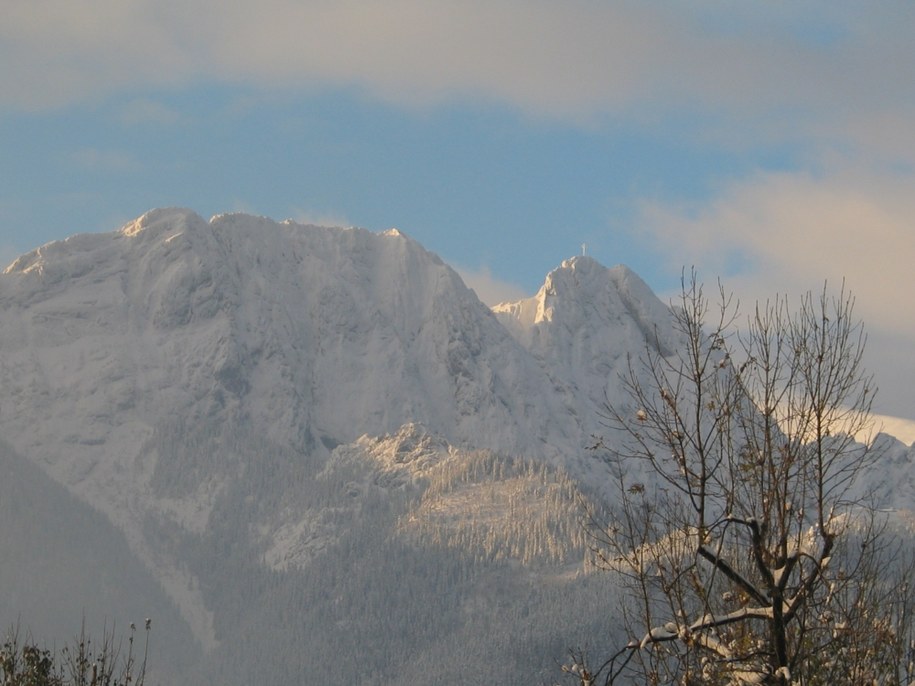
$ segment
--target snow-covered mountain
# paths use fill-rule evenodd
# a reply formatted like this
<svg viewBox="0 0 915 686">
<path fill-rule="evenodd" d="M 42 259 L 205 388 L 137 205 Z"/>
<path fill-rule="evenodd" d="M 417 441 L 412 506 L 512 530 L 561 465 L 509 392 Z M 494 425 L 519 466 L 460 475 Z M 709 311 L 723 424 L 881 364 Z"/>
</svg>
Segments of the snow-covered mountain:
<svg viewBox="0 0 915 686">
<path fill-rule="evenodd" d="M 56 431 L 30 431 L 33 455 L 74 474 L 60 474 L 70 483 L 86 476 L 101 452 L 124 457 L 122 444 L 140 446 L 153 422 L 165 416 L 191 421 L 249 422 L 269 438 L 307 451 L 393 430 L 408 421 L 422 421 L 454 442 L 484 441 L 486 447 L 543 451 L 535 440 L 519 446 L 506 426 L 524 415 L 525 399 L 545 394 L 536 366 L 452 270 L 413 241 L 394 231 L 379 236 L 360 230 L 304 227 L 238 215 L 219 216 L 208 222 L 188 211 L 155 211 L 112 234 L 79 236 L 45 246 L 19 259 L 5 271 L 0 301 L 3 311 L 4 378 L 14 387 L 18 378 L 38 380 L 18 393 L 6 421 L 15 425 L 24 411 L 33 423 L 51 422 Z M 60 439 L 75 445 L 61 465 Z"/>
<path fill-rule="evenodd" d="M 13 262 L 0 281 L 0 377 L 7 392 L 0 402 L 0 423 L 5 439 L 85 499 L 98 502 L 115 521 L 134 508 L 145 511 L 149 481 L 164 468 L 153 447 L 158 432 L 200 428 L 224 436 L 237 429 L 304 454 L 323 455 L 364 435 L 378 436 L 415 421 L 455 445 L 554 460 L 558 465 L 576 461 L 598 426 L 594 419 L 608 388 L 612 391 L 619 359 L 655 340 L 671 345 L 664 307 L 638 278 L 623 267 L 610 270 L 585 257 L 567 261 L 551 275 L 535 299 L 497 309 L 505 328 L 446 264 L 401 233 L 309 227 L 242 215 L 221 215 L 208 222 L 188 210 L 156 210 L 111 234 L 80 235 L 39 248 Z M 214 485 L 183 484 L 202 517 Z M 181 512 L 189 526 L 194 516 L 190 506 Z M 202 482 L 214 477 L 214 470 L 201 471 Z"/>
<path fill-rule="evenodd" d="M 175 604 L 201 647 L 186 683 L 406 683 L 428 665 L 443 683 L 469 683 L 466 656 L 475 656 L 481 675 L 526 643 L 514 659 L 527 676 L 539 674 L 531 655 L 560 655 L 577 634 L 584 642 L 604 625 L 612 592 L 587 571 L 582 507 L 599 510 L 608 468 L 587 449 L 601 429 L 603 403 L 621 401 L 617 374 L 647 347 L 669 352 L 678 345 L 667 308 L 633 272 L 577 256 L 560 264 L 533 298 L 488 309 L 447 265 L 403 233 L 306 226 L 244 215 L 221 215 L 207 221 L 187 209 L 154 210 L 113 233 L 75 236 L 23 255 L 0 275 L 0 430 L 10 449 L 105 515 Z M 886 487 L 886 507 L 915 503 L 913 481 L 906 471 L 915 449 L 887 443 L 897 479 Z M 337 650 L 354 664 L 344 681 L 319 656 Z M 510 641 L 521 616 L 526 635 Z"/>
</svg>

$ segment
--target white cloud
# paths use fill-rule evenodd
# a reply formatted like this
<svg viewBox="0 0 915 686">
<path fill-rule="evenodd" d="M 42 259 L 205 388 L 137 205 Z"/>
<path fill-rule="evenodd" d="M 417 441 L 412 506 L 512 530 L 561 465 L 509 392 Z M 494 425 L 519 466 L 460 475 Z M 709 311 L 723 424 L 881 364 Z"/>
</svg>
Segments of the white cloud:
<svg viewBox="0 0 915 686">
<path fill-rule="evenodd" d="M 606 112 L 643 118 L 679 116 L 685 111 L 750 122 L 772 135 L 802 135 L 839 124 L 869 135 L 859 122 L 912 103 L 911 84 L 915 83 L 915 56 L 910 45 L 915 28 L 915 6 L 903 2 L 841 7 L 824 1 L 772 6 L 742 5 L 739 14 L 719 1 L 651 3 L 532 0 L 391 0 L 382 4 L 353 0 L 266 0 L 231 3 L 191 0 L 182 3 L 48 0 L 40 3 L 14 3 L 5 9 L 0 34 L 0 101 L 15 107 L 46 107 L 125 88 L 178 86 L 209 79 L 277 89 L 323 86 L 357 87 L 398 104 L 426 104 L 470 96 L 509 103 L 533 114 L 587 119 Z M 897 122 L 899 133 L 913 139 L 905 120 Z"/>
<path fill-rule="evenodd" d="M 530 296 L 521 286 L 494 277 L 490 269 L 484 266 L 478 269 L 473 269 L 455 266 L 454 268 L 468 287 L 474 290 L 480 300 L 488 306 L 492 306 L 499 303 L 516 301 Z"/>
<path fill-rule="evenodd" d="M 859 297 L 859 307 L 872 322 L 889 330 L 913 330 L 915 322 L 899 314 L 911 312 L 911 295 L 915 290 L 915 273 L 912 269 L 912 259 L 915 254 L 915 176 L 848 171 L 819 176 L 807 172 L 763 173 L 723 188 L 720 195 L 704 207 L 690 209 L 645 203 L 640 226 L 651 234 L 671 260 L 682 266 L 685 260 L 717 273 L 727 274 L 735 263 L 740 266 L 740 289 L 756 293 L 771 293 L 774 285 L 777 289 L 807 290 L 827 279 L 837 284 L 844 277 Z"/>
<path fill-rule="evenodd" d="M 115 0 L 91 0 L 79 3 L 51 0 L 38 3 L 8 3 L 4 8 L 4 20 L 0 25 L 0 88 L 3 104 L 26 108 L 38 108 L 78 101 L 125 87 L 141 87 L 173 84 L 194 73 L 193 54 L 180 40 L 186 32 L 175 18 L 165 18 L 152 1 L 125 3 Z"/>
<path fill-rule="evenodd" d="M 645 202 L 637 229 L 673 269 L 695 265 L 706 280 L 722 275 L 725 286 L 734 291 L 745 304 L 780 293 L 795 296 L 807 291 L 821 289 L 825 280 L 837 291 L 843 279 L 856 297 L 856 313 L 863 319 L 871 337 L 870 346 L 876 354 L 869 355 L 892 412 L 912 416 L 915 398 L 909 387 L 915 365 L 906 361 L 915 345 L 915 318 L 911 295 L 915 292 L 915 271 L 911 268 L 915 250 L 915 176 L 849 165 L 818 176 L 808 172 L 784 173 L 762 173 L 722 188 L 718 196 L 702 207 L 677 207 L 655 202 Z"/>
</svg>

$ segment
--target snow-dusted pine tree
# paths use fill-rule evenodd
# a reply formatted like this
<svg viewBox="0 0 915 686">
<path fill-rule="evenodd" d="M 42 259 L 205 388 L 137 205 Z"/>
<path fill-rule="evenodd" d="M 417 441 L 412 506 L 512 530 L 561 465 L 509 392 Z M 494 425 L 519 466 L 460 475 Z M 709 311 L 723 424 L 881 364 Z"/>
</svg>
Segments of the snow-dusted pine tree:
<svg viewBox="0 0 915 686">
<path fill-rule="evenodd" d="M 673 317 L 686 345 L 668 358 L 651 349 L 631 364 L 625 380 L 631 405 L 607 407 L 608 431 L 616 431 L 607 453 L 619 467 L 619 506 L 612 519 L 595 530 L 600 562 L 622 576 L 632 592 L 619 617 L 631 640 L 600 666 L 576 654 L 565 670 L 578 683 L 717 684 L 908 684 L 913 678 L 911 556 L 891 533 L 892 520 L 868 506 L 867 495 L 856 488 L 856 477 L 873 463 L 871 451 L 855 439 L 868 431 L 874 388 L 862 365 L 865 337 L 862 324 L 853 317 L 853 299 L 843 288 L 837 296 L 807 294 L 793 311 L 784 297 L 758 305 L 740 328 L 736 305 L 720 286 L 720 301 L 710 303 L 694 274 L 685 280 Z"/>
</svg>

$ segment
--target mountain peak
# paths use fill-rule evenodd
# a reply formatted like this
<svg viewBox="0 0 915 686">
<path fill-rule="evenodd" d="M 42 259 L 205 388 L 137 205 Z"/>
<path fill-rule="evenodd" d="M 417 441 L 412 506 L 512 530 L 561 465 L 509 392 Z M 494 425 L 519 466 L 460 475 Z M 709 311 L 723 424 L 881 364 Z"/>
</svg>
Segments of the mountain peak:
<svg viewBox="0 0 915 686">
<path fill-rule="evenodd" d="M 596 411 L 617 391 L 616 378 L 628 356 L 651 346 L 665 353 L 674 349 L 675 334 L 672 328 L 669 309 L 631 269 L 623 265 L 608 268 L 589 256 L 575 256 L 562 262 L 560 266 L 550 272 L 536 295 L 518 302 L 498 304 L 492 311 L 519 342 L 539 358 L 562 385 L 589 399 Z"/>
<path fill-rule="evenodd" d="M 585 294 L 595 287 L 602 291 L 611 285 L 621 292 L 632 292 L 635 288 L 640 299 L 655 300 L 656 297 L 651 290 L 637 274 L 623 263 L 608 268 L 592 257 L 583 255 L 577 255 L 562 261 L 559 267 L 551 271 L 546 278 L 543 290 L 550 290 L 551 284 L 554 290 L 561 289 L 564 294 L 569 295 L 573 293 Z"/>
<path fill-rule="evenodd" d="M 584 255 L 576 255 L 562 261 L 559 267 L 552 271 L 567 270 L 577 270 L 582 271 L 605 268 L 597 260 L 590 256 Z"/>
<path fill-rule="evenodd" d="M 133 237 L 145 232 L 164 229 L 179 230 L 191 225 L 206 225 L 205 220 L 198 214 L 192 210 L 185 208 L 171 207 L 169 208 L 157 208 L 148 211 L 136 219 L 124 225 L 118 232 L 124 236 Z"/>
<path fill-rule="evenodd" d="M 643 281 L 631 269 L 621 264 L 608 269 L 592 257 L 580 255 L 565 260 L 547 275 L 542 286 L 534 296 L 519 301 L 502 303 L 493 307 L 494 314 L 523 342 L 530 343 L 531 329 L 544 322 L 552 322 L 558 315 L 567 320 L 571 317 L 587 320 L 623 309 L 642 318 L 666 318 L 666 308 Z"/>
</svg>

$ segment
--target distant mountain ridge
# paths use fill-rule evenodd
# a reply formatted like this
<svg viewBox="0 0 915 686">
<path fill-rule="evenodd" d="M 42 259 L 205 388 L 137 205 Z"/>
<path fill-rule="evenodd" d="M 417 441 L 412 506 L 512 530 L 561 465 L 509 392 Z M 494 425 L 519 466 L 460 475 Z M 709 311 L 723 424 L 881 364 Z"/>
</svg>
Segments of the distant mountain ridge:
<svg viewBox="0 0 915 686">
<path fill-rule="evenodd" d="M 667 308 L 632 271 L 579 256 L 562 262 L 534 297 L 488 309 L 441 259 L 401 232 L 308 226 L 239 214 L 217 215 L 208 221 L 188 209 L 150 211 L 114 233 L 79 235 L 43 246 L 19 258 L 0 275 L 0 428 L 5 442 L 73 493 L 107 515 L 179 608 L 201 646 L 200 668 L 191 677 L 219 683 L 250 683 L 255 665 L 239 662 L 250 638 L 276 673 L 259 683 L 300 682 L 332 636 L 366 654 L 376 673 L 351 683 L 398 683 L 425 663 L 445 660 L 453 637 L 498 664 L 472 626 L 479 600 L 504 585 L 506 609 L 493 625 L 579 603 L 595 614 L 575 630 L 573 616 L 544 623 L 567 626 L 557 651 L 569 635 L 599 626 L 607 614 L 578 593 L 593 593 L 579 523 L 585 503 L 599 509 L 610 468 L 587 449 L 604 430 L 599 417 L 606 402 L 625 403 L 617 377 L 648 346 L 667 354 L 679 345 Z M 434 605 L 440 617 L 418 655 L 399 655 L 406 645 L 354 629 L 353 613 L 384 625 L 379 608 L 398 599 L 424 618 Z M 886 507 L 913 507 L 915 489 L 909 470 L 915 451 L 887 438 L 888 469 L 873 476 Z M 399 597 L 401 574 L 390 555 L 414 571 L 415 594 Z M 365 607 L 349 597 L 361 588 L 356 582 L 379 588 Z M 545 626 L 529 642 L 542 648 L 557 638 L 554 626 Z M 372 565 L 388 570 L 390 578 L 371 577 Z M 305 618 L 287 609 L 311 602 Z"/>
</svg>

